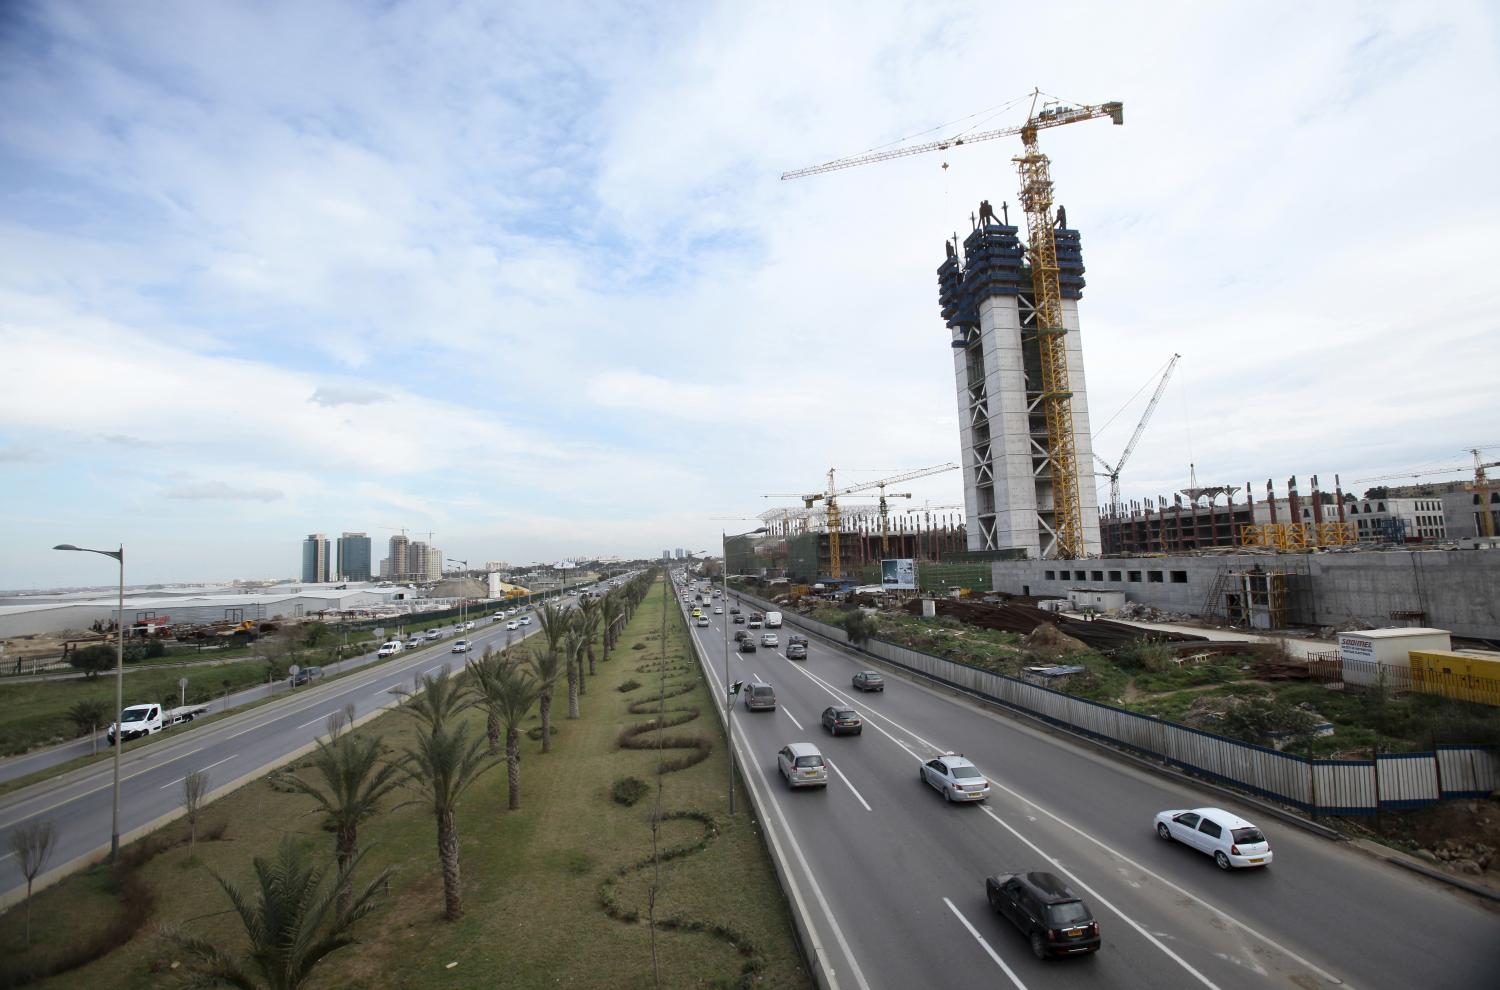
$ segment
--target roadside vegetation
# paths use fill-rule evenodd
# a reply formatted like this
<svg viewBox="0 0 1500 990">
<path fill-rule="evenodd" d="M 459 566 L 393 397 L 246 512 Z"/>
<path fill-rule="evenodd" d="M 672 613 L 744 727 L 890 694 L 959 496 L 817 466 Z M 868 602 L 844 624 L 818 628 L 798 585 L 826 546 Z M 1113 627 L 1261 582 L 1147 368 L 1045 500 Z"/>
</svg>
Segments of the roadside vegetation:
<svg viewBox="0 0 1500 990">
<path fill-rule="evenodd" d="M 1500 708 L 1418 693 L 1396 695 L 1380 690 L 1333 690 L 1318 683 L 1269 671 L 1264 657 L 1218 654 L 1188 663 L 1175 663 L 1175 653 L 1145 637 L 1107 655 L 1062 636 L 1018 634 L 974 627 L 947 617 L 925 619 L 902 612 L 853 610 L 820 605 L 810 616 L 847 630 L 852 621 L 863 635 L 1010 676 L 1020 676 L 1023 667 L 1040 664 L 1078 665 L 1087 668 L 1058 687 L 1071 694 L 1297 754 L 1323 757 L 1337 755 L 1368 756 L 1372 752 L 1427 751 L 1440 744 L 1500 744 Z M 1318 730 L 1325 723 L 1333 724 L 1332 735 Z"/>
<path fill-rule="evenodd" d="M 809 988 L 781 893 L 750 814 L 723 815 L 725 762 L 716 725 L 698 719 L 711 702 L 662 583 L 645 580 L 600 609 L 594 636 L 559 614 L 555 649 L 543 636 L 470 662 L 461 675 L 428 681 L 406 705 L 353 729 L 337 718 L 318 750 L 269 777 L 247 785 L 201 810 L 193 846 L 182 821 L 124 849 L 120 866 L 100 866 L 36 894 L 31 907 L 33 947 L 27 951 L 20 910 L 0 916 L 0 987 L 68 970 L 43 986 L 141 988 L 179 985 L 191 974 L 228 976 L 239 986 L 604 988 L 730 986 Z M 294 960 L 286 946 L 264 944 L 253 918 L 283 917 L 299 933 Z M 555 667 L 556 708 L 545 744 L 541 732 L 539 668 Z M 632 678 L 642 685 L 628 695 L 617 688 Z"/>
</svg>

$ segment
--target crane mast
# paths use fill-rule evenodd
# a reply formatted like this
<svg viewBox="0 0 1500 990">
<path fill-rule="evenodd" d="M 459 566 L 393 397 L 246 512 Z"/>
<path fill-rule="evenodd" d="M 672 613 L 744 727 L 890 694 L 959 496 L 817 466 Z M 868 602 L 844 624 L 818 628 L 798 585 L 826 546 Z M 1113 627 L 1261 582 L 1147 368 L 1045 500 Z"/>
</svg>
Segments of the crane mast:
<svg viewBox="0 0 1500 990">
<path fill-rule="evenodd" d="M 1022 139 L 1024 154 L 1013 159 L 1019 170 L 1021 203 L 1026 214 L 1033 285 L 1035 322 L 1042 381 L 1041 401 L 1048 440 L 1055 557 L 1077 560 L 1087 554 L 1075 441 L 1066 342 L 1067 330 L 1063 323 L 1055 239 L 1053 233 L 1053 189 L 1048 158 L 1039 150 L 1038 133 L 1043 129 L 1109 116 L 1115 124 L 1123 124 L 1123 104 L 1117 101 L 1096 105 L 1045 107 L 1038 113 L 1039 90 L 1035 90 L 1027 122 L 1021 126 L 996 129 L 907 147 L 868 152 L 781 174 L 783 181 L 1018 134 Z"/>
</svg>

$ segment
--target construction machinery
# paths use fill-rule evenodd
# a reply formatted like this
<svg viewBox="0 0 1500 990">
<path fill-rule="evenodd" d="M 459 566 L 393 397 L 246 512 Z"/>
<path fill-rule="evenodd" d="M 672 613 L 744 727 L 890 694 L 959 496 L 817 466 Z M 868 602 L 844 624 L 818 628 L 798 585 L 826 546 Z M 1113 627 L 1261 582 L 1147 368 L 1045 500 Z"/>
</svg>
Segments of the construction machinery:
<svg viewBox="0 0 1500 990">
<path fill-rule="evenodd" d="M 1110 484 L 1109 504 L 1112 512 L 1118 514 L 1120 510 L 1120 488 L 1119 481 L 1120 473 L 1131 455 L 1162 396 L 1180 355 L 1174 353 L 1162 373 L 1156 388 L 1143 413 L 1127 445 L 1113 466 L 1095 451 L 1095 457 L 1107 472 Z"/>
<path fill-rule="evenodd" d="M 1123 124 L 1123 104 L 1117 101 L 1096 105 L 1068 105 L 1055 100 L 1043 101 L 1040 91 L 1034 89 L 1027 123 L 915 145 L 877 150 L 781 174 L 787 180 L 1014 135 L 1022 137 L 1023 154 L 1014 158 L 1020 177 L 1020 198 L 1027 217 L 1029 258 L 1033 282 L 1035 322 L 1042 381 L 1041 400 L 1045 416 L 1052 487 L 1056 556 L 1061 559 L 1077 559 L 1087 556 L 1071 402 L 1072 394 L 1068 369 L 1052 209 L 1053 193 L 1049 159 L 1039 150 L 1038 131 L 1107 116 L 1117 125 Z"/>
<path fill-rule="evenodd" d="M 1474 478 L 1473 487 L 1479 503 L 1478 522 L 1478 534 L 1489 539 L 1496 535 L 1493 514 L 1490 508 L 1490 486 L 1486 471 L 1490 468 L 1500 467 L 1500 462 L 1481 462 L 1481 451 L 1493 448 L 1478 447 L 1467 450 L 1473 459 L 1472 469 Z M 1449 474 L 1472 470 L 1468 465 L 1455 467 L 1428 469 L 1397 473 L 1354 480 L 1356 484 L 1400 480 L 1438 474 Z"/>
<path fill-rule="evenodd" d="M 901 473 L 891 477 L 858 484 L 839 489 L 835 487 L 835 468 L 828 469 L 826 490 L 817 493 L 797 495 L 766 495 L 765 497 L 794 497 L 803 499 L 805 508 L 810 510 L 819 500 L 825 504 L 830 556 L 830 578 L 837 580 L 841 578 L 840 535 L 842 528 L 842 513 L 839 503 L 840 497 L 873 490 L 880 491 L 879 511 L 881 516 L 883 552 L 888 552 L 888 514 L 887 499 L 897 497 L 912 498 L 910 493 L 885 493 L 886 486 L 958 469 L 958 464 L 948 463 Z"/>
</svg>

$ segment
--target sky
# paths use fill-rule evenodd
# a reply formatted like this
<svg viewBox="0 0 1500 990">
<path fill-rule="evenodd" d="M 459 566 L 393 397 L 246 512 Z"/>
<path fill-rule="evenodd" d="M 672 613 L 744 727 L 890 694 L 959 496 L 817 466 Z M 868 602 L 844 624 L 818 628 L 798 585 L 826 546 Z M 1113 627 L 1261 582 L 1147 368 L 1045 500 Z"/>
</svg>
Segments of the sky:
<svg viewBox="0 0 1500 990">
<path fill-rule="evenodd" d="M 1071 103 L 1125 102 L 1125 127 L 1096 121 L 1043 132 L 1058 197 L 1081 236 L 1087 283 L 1079 310 L 1096 450 L 1118 456 L 1170 354 L 1183 358 L 1121 481 L 1126 498 L 1209 484 L 1362 477 L 1470 462 L 1465 448 L 1500 443 L 1494 375 L 1500 330 L 1500 202 L 1493 177 L 1500 151 L 1500 12 L 1488 3 L 830 3 L 92 2 L 10 0 L 0 6 L 0 525 L 0 588 L 110 584 L 113 564 L 52 545 L 127 546 L 130 583 L 296 577 L 306 534 L 367 531 L 379 546 L 399 529 L 472 562 L 711 549 L 793 493 L 821 490 L 831 466 L 841 486 L 960 458 L 951 351 L 937 305 L 935 269 L 981 199 L 1015 204 L 1014 137 L 784 183 L 781 172 L 897 141 L 1021 123 L 1033 87 Z M 934 505 L 962 502 L 958 472 L 901 486 Z"/>
</svg>

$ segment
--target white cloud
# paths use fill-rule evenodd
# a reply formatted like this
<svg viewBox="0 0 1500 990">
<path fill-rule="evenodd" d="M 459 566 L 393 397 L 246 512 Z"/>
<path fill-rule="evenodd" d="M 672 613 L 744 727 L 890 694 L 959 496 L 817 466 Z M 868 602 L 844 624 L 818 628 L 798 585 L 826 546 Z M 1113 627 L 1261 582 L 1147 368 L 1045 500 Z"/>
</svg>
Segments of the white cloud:
<svg viewBox="0 0 1500 990">
<path fill-rule="evenodd" d="M 82 471 L 131 527 L 222 526 L 227 513 L 255 533 L 246 566 L 269 567 L 306 531 L 422 525 L 506 557 L 571 555 L 570 540 L 620 540 L 625 553 L 712 539 L 711 516 L 759 513 L 764 492 L 814 490 L 831 465 L 851 481 L 958 457 L 951 360 L 934 290 L 941 245 L 981 199 L 1014 201 L 1013 138 L 784 184 L 779 172 L 914 133 L 1041 85 L 1072 100 L 1124 99 L 1126 126 L 1098 122 L 1046 132 L 1060 199 L 1083 234 L 1088 283 L 1081 309 L 1095 423 L 1122 405 L 1174 351 L 1185 359 L 1124 477 L 1128 494 L 1180 487 L 1193 460 L 1201 480 L 1376 473 L 1474 444 L 1494 412 L 1484 376 L 1495 336 L 1496 211 L 1490 185 L 1500 126 L 1451 94 L 1500 89 L 1492 13 L 1484 6 L 1041 7 L 824 5 L 783 15 L 732 3 L 651 9 L 559 4 L 178 5 L 125 12 L 95 5 L 45 4 L 6 47 L 9 96 L 0 111 L 9 195 L 0 208 L 0 340 L 17 374 L 0 395 L 0 437 Z M 161 509 L 162 469 L 286 498 Z M 50 475 L 29 486 L 29 515 L 42 516 L 79 482 Z M 924 482 L 923 497 L 954 502 L 960 486 L 953 474 Z M 1118 454 L 1140 410 L 1130 409 L 1099 442 Z M 24 583 L 41 564 L 22 557 L 0 583 Z"/>
<path fill-rule="evenodd" d="M 275 489 L 234 487 L 223 481 L 205 481 L 166 490 L 165 496 L 170 499 L 201 501 L 257 501 L 266 502 L 275 501 L 284 497 L 283 493 Z"/>
</svg>

